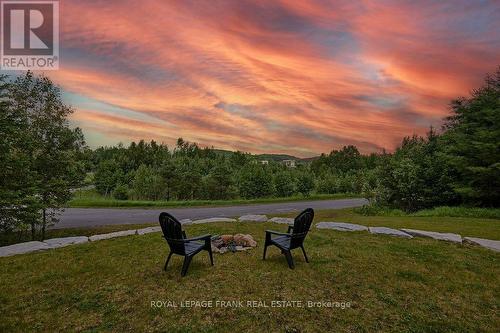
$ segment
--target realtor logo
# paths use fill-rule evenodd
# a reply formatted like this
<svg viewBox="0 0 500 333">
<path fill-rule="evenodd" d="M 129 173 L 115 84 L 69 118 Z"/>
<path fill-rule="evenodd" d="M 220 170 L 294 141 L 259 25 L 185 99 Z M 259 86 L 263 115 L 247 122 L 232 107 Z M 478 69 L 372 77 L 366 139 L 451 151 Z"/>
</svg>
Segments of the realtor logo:
<svg viewBox="0 0 500 333">
<path fill-rule="evenodd" d="M 1 1 L 1 39 L 0 68 L 3 70 L 54 70 L 59 68 L 59 1 Z"/>
</svg>

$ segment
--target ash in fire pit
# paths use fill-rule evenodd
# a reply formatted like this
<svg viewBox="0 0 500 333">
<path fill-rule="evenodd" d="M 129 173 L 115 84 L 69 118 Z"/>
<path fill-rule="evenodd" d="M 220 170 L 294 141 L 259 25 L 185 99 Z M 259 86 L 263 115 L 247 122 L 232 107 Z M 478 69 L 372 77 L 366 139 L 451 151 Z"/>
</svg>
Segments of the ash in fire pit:
<svg viewBox="0 0 500 333">
<path fill-rule="evenodd" d="M 232 252 L 248 250 L 258 245 L 251 235 L 245 234 L 236 234 L 234 235 L 228 235 L 214 236 L 211 241 L 212 247 L 212 251 L 223 254 L 229 251 Z"/>
</svg>

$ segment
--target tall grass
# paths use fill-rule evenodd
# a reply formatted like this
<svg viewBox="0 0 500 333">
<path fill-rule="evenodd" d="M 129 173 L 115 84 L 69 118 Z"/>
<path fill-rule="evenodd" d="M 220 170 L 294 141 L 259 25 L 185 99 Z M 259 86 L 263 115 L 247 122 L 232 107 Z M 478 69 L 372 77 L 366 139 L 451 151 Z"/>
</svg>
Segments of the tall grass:
<svg viewBox="0 0 500 333">
<path fill-rule="evenodd" d="M 68 203 L 68 207 L 80 208 L 93 207 L 97 208 L 101 207 L 179 207 L 202 206 L 224 206 L 231 205 L 284 202 L 310 200 L 319 200 L 338 199 L 360 197 L 352 194 L 313 194 L 306 197 L 301 195 L 297 196 L 281 198 L 238 199 L 226 200 L 200 200 L 178 201 L 155 201 L 133 200 L 118 200 L 110 197 L 106 197 L 99 194 L 94 190 L 87 190 L 83 191 L 77 191 L 74 195 L 73 199 Z"/>
<path fill-rule="evenodd" d="M 419 211 L 410 215 L 415 216 L 420 216 L 424 217 L 428 216 L 445 217 L 466 217 L 485 218 L 500 219 L 500 209 L 496 208 L 485 208 L 463 207 L 462 206 L 454 207 L 443 206 L 441 207 L 436 207 L 432 209 L 427 209 Z"/>
<path fill-rule="evenodd" d="M 356 213 L 368 216 L 405 216 L 428 217 L 462 217 L 479 218 L 500 219 L 500 208 L 483 208 L 459 206 L 453 207 L 445 206 L 422 210 L 412 213 L 407 213 L 398 209 L 392 209 L 379 207 L 371 205 L 367 205 L 359 208 L 354 209 Z"/>
</svg>

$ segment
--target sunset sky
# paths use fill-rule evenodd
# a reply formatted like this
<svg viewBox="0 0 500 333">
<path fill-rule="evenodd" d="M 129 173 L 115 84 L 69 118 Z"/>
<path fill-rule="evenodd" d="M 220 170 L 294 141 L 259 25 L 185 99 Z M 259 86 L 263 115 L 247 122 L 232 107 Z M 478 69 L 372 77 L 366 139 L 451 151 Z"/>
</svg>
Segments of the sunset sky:
<svg viewBox="0 0 500 333">
<path fill-rule="evenodd" d="M 268 1 L 187 1 L 65 0 L 60 2 L 61 36 L 60 70 L 46 72 L 64 91 L 64 99 L 76 109 L 71 121 L 83 129 L 90 147 L 142 139 L 159 141 L 171 145 L 180 137 L 206 146 L 257 153 L 272 152 L 308 157 L 350 144 L 357 145 L 363 153 L 395 148 L 405 135 L 424 134 L 430 125 L 439 126 L 448 112 L 448 103 L 452 98 L 468 94 L 471 88 L 480 85 L 486 73 L 494 71 L 500 63 L 500 1 Z"/>
</svg>

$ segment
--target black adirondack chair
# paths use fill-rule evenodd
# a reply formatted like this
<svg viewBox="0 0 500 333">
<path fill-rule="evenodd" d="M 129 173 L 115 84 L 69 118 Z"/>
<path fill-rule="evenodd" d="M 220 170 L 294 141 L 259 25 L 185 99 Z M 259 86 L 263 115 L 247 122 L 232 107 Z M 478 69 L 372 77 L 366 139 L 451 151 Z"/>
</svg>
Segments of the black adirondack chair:
<svg viewBox="0 0 500 333">
<path fill-rule="evenodd" d="M 159 217 L 159 222 L 162 229 L 163 235 L 171 249 L 164 266 L 165 271 L 172 255 L 173 254 L 184 256 L 184 260 L 181 272 L 181 276 L 185 276 L 192 259 L 195 255 L 203 250 L 208 251 L 212 267 L 214 265 L 211 244 L 211 235 L 205 235 L 192 238 L 187 238 L 186 233 L 182 229 L 181 223 L 174 217 L 168 213 L 162 212 Z"/>
<path fill-rule="evenodd" d="M 291 250 L 301 247 L 306 262 L 309 263 L 303 244 L 305 238 L 309 230 L 314 217 L 314 210 L 311 208 L 307 208 L 296 217 L 294 221 L 294 225 L 288 227 L 287 233 L 278 232 L 270 230 L 266 230 L 266 234 L 263 257 L 265 261 L 267 247 L 271 245 L 277 246 L 285 256 L 288 262 L 289 268 L 294 269 L 294 262 L 291 254 Z"/>
</svg>

